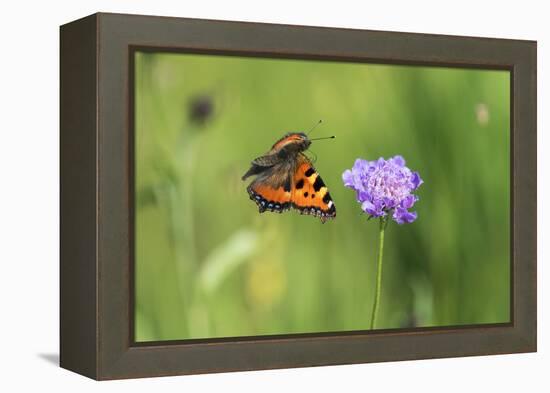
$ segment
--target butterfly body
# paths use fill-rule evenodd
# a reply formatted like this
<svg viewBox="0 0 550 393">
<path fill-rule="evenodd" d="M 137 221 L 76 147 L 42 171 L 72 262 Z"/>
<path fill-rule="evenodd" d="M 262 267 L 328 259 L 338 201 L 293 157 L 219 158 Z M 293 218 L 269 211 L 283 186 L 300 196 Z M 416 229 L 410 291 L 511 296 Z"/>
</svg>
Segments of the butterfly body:
<svg viewBox="0 0 550 393">
<path fill-rule="evenodd" d="M 266 154 L 253 160 L 250 168 L 242 178 L 244 180 L 251 176 L 257 176 L 247 188 L 250 198 L 257 204 L 260 213 L 267 211 L 280 213 L 292 209 L 296 209 L 302 214 L 312 215 L 320 218 L 323 223 L 327 220 L 336 217 L 336 210 L 328 189 L 310 161 L 303 152 L 309 148 L 311 141 L 306 134 L 301 133 L 288 133 L 278 140 Z"/>
</svg>

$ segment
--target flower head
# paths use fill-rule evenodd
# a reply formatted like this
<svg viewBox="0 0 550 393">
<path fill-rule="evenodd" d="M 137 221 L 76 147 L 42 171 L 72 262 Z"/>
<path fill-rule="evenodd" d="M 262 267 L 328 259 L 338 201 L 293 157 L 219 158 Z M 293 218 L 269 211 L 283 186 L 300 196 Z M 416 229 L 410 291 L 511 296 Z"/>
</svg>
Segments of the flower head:
<svg viewBox="0 0 550 393">
<path fill-rule="evenodd" d="M 398 155 L 387 160 L 383 158 L 373 161 L 361 159 L 356 160 L 351 170 L 346 170 L 342 176 L 344 185 L 356 191 L 357 200 L 361 205 L 363 211 L 373 217 L 383 217 L 391 213 L 393 218 L 398 224 L 411 223 L 417 219 L 417 213 L 408 211 L 419 198 L 413 193 L 423 182 L 418 173 L 410 170 L 405 164 L 404 158 Z"/>
<path fill-rule="evenodd" d="M 211 96 L 205 95 L 194 96 L 189 102 L 188 105 L 188 115 L 191 122 L 196 124 L 200 126 L 204 125 L 212 117 L 214 110 L 214 102 Z"/>
</svg>

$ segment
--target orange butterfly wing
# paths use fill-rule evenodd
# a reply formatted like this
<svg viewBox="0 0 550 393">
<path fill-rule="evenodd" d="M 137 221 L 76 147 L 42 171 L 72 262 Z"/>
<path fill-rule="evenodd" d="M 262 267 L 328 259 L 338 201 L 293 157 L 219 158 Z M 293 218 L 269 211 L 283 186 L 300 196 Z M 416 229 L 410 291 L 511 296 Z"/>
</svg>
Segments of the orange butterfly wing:
<svg viewBox="0 0 550 393">
<path fill-rule="evenodd" d="M 333 219 L 336 215 L 336 209 L 327 187 L 320 176 L 316 171 L 307 157 L 299 153 L 295 173 L 293 177 L 292 192 L 292 206 L 303 214 L 313 215 L 319 217 L 323 223 L 328 219 Z"/>
<path fill-rule="evenodd" d="M 299 210 L 301 214 L 313 215 L 319 217 L 323 223 L 328 219 L 334 218 L 336 214 L 335 206 L 326 186 L 305 155 L 297 154 L 294 173 L 291 175 L 280 168 L 270 168 L 265 175 L 261 176 L 250 184 L 247 189 L 251 199 L 257 204 L 260 212 L 269 211 L 281 213 L 292 208 Z"/>
<path fill-rule="evenodd" d="M 291 207 L 291 191 L 289 186 L 273 187 L 269 181 L 264 181 L 256 180 L 249 185 L 247 189 L 251 199 L 257 204 L 260 212 L 269 211 L 281 213 L 290 209 Z"/>
</svg>

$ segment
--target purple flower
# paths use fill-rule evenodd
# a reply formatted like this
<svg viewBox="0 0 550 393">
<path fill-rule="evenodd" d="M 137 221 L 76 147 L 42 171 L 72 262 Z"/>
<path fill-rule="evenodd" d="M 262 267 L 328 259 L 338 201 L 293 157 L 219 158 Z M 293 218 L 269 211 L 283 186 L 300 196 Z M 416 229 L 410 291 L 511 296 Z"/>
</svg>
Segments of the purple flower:
<svg viewBox="0 0 550 393">
<path fill-rule="evenodd" d="M 420 198 L 412 193 L 424 182 L 417 173 L 410 170 L 405 164 L 404 158 L 400 156 L 395 156 L 387 160 L 380 158 L 374 162 L 361 159 L 356 160 L 351 170 L 346 170 L 342 176 L 344 185 L 356 191 L 357 200 L 361 205 L 362 210 L 372 217 L 382 217 L 392 213 L 392 218 L 399 224 L 415 222 L 418 213 L 409 211 Z"/>
</svg>

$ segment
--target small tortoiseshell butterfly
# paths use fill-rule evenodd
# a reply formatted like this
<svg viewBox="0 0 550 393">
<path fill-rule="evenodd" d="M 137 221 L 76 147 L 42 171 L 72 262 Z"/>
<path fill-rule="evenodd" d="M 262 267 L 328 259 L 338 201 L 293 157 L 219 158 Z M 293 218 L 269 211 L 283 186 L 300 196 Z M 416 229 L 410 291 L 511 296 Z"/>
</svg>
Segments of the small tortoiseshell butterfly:
<svg viewBox="0 0 550 393">
<path fill-rule="evenodd" d="M 336 216 L 336 208 L 326 186 L 308 158 L 302 153 L 311 145 L 311 141 L 305 133 L 299 132 L 292 132 L 285 135 L 273 145 L 270 151 L 252 161 L 250 169 L 243 175 L 242 180 L 254 175 L 258 175 L 247 188 L 250 198 L 258 205 L 260 214 L 266 211 L 282 213 L 292 208 L 299 210 L 301 214 L 313 215 L 320 218 L 322 223 Z"/>
</svg>

